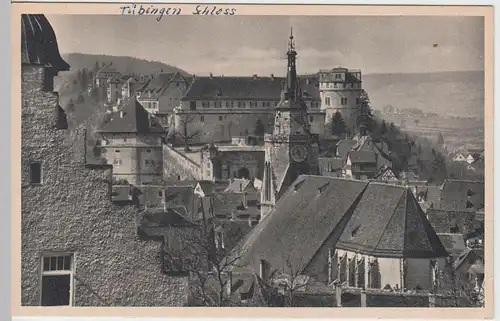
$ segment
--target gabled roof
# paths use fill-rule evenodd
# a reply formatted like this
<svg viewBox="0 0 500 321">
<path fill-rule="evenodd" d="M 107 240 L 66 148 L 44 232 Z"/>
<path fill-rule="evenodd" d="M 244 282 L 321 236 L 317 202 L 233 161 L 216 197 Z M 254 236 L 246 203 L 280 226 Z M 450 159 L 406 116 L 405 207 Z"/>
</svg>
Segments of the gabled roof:
<svg viewBox="0 0 500 321">
<path fill-rule="evenodd" d="M 382 166 L 378 171 L 374 178 L 376 179 L 383 180 L 397 180 L 397 178 L 391 168 L 391 167 L 386 166 Z"/>
<path fill-rule="evenodd" d="M 371 182 L 362 195 L 336 246 L 337 248 L 379 257 L 421 258 L 444 257 L 449 255 L 409 189 L 400 186 Z"/>
<path fill-rule="evenodd" d="M 56 36 L 52 27 L 44 14 L 21 14 L 21 64 L 30 64 L 41 65 L 51 68 L 57 72 L 70 70 L 70 66 L 64 61 L 59 52 Z"/>
<path fill-rule="evenodd" d="M 376 153 L 375 152 L 367 151 L 353 151 L 349 153 L 350 158 L 352 163 L 376 163 L 377 161 Z"/>
<path fill-rule="evenodd" d="M 337 144 L 337 156 L 343 159 L 344 159 L 348 156 L 347 155 L 357 143 L 355 140 L 340 140 Z"/>
<path fill-rule="evenodd" d="M 475 227 L 474 225 L 475 219 L 475 211 L 470 211 L 464 210 L 460 211 L 456 210 L 446 210 L 430 208 L 425 212 L 434 229 L 438 233 L 448 233 L 454 228 L 458 228 L 459 232 L 465 235 L 474 231 Z"/>
<path fill-rule="evenodd" d="M 484 208 L 485 186 L 484 181 L 453 180 L 445 180 L 441 188 L 441 201 L 439 205 L 439 208 L 447 210 L 463 210 L 467 209 L 480 210 Z"/>
<path fill-rule="evenodd" d="M 280 101 L 281 93 L 283 86 L 284 78 L 274 77 L 227 77 L 223 76 L 219 77 L 215 76 L 211 77 L 197 77 L 193 78 L 191 85 L 187 91 L 183 100 L 221 99 L 232 99 L 236 100 L 241 99 L 245 100 L 252 99 L 275 101 Z M 316 85 L 318 83 L 316 77 L 312 76 L 308 77 L 299 77 L 304 100 L 319 100 L 319 91 Z"/>
<path fill-rule="evenodd" d="M 133 98 L 128 100 L 123 108 L 112 116 L 112 119 L 99 130 L 102 133 L 136 133 L 143 134 L 158 133 L 156 134 L 164 133 L 164 129 L 162 127 L 143 107 L 135 98 Z"/>
<path fill-rule="evenodd" d="M 245 191 L 248 188 L 253 188 L 253 184 L 252 181 L 244 179 L 233 179 L 224 191 L 226 193 L 236 193 Z"/>
<path fill-rule="evenodd" d="M 143 95 L 147 98 L 151 97 L 152 98 L 156 98 L 162 95 L 168 87 L 170 83 L 174 78 L 178 77 L 183 80 L 183 79 L 179 72 L 174 72 L 170 73 L 159 73 L 146 84 L 141 90 L 141 96 Z"/>
<path fill-rule="evenodd" d="M 193 220 L 197 217 L 198 205 L 198 198 L 194 194 L 194 186 L 165 186 L 164 204 L 165 202 L 164 208 L 176 208 L 178 212 L 182 214 L 189 219 Z"/>
<path fill-rule="evenodd" d="M 323 243 L 337 226 L 366 186 L 366 182 L 319 176 L 301 175 L 278 201 L 275 209 L 262 220 L 245 238 L 236 251 L 243 254 L 239 264 L 243 266 L 247 265 L 258 272 L 260 260 L 266 260 L 275 269 L 286 266 L 285 257 L 294 268 L 301 270 L 312 258 Z"/>
</svg>

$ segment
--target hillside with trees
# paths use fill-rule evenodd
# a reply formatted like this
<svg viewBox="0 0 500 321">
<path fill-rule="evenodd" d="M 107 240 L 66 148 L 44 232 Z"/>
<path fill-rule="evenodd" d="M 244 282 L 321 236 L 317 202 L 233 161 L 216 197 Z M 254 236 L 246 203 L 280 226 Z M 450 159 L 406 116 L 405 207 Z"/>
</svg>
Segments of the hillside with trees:
<svg viewBox="0 0 500 321">
<path fill-rule="evenodd" d="M 134 74 L 149 74 L 163 70 L 163 72 L 180 72 L 186 76 L 188 73 L 176 67 L 157 61 L 150 61 L 133 57 L 123 56 L 100 55 L 76 53 L 62 54 L 66 62 L 71 65 L 71 70 L 81 70 L 85 69 L 90 70 L 94 68 L 97 62 L 99 64 L 105 63 L 106 64 L 112 64 L 113 68 L 123 73 Z"/>
</svg>

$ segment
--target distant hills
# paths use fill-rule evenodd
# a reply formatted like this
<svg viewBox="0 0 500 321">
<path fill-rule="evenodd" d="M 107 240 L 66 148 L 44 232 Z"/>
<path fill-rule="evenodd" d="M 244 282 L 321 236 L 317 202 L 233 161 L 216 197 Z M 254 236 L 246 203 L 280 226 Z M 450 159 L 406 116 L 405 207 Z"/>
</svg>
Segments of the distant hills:
<svg viewBox="0 0 500 321">
<path fill-rule="evenodd" d="M 148 61 L 148 60 L 124 56 L 97 55 L 91 54 L 73 53 L 63 54 L 62 55 L 65 60 L 71 67 L 71 71 L 85 68 L 90 69 L 94 68 L 96 61 L 100 64 L 104 63 L 108 64 L 112 62 L 112 66 L 117 70 L 124 73 L 140 73 L 149 74 L 163 70 L 163 72 L 175 72 L 180 71 L 183 75 L 188 73 L 176 67 L 157 61 Z"/>
<path fill-rule="evenodd" d="M 484 71 L 458 71 L 456 72 L 422 73 L 408 74 L 368 74 L 363 76 L 363 88 L 368 92 L 373 108 L 381 110 L 388 104 L 399 109 L 417 108 L 425 112 L 433 112 L 445 116 L 477 117 L 482 118 L 484 114 Z"/>
</svg>

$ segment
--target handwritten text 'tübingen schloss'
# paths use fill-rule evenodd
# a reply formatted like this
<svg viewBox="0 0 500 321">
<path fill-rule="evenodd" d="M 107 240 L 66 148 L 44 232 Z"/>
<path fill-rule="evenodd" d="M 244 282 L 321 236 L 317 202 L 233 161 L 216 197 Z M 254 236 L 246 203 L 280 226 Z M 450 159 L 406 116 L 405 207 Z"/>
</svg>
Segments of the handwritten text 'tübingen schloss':
<svg viewBox="0 0 500 321">
<path fill-rule="evenodd" d="M 147 15 L 156 16 L 156 20 L 160 21 L 164 15 L 180 15 L 182 11 L 181 8 L 167 7 L 158 7 L 151 5 L 140 5 L 133 4 L 126 6 L 121 6 L 120 9 L 122 15 Z M 212 6 L 201 5 L 197 5 L 192 12 L 193 15 L 203 15 L 226 16 L 230 16 L 235 15 L 237 9 L 233 8 Z"/>
</svg>

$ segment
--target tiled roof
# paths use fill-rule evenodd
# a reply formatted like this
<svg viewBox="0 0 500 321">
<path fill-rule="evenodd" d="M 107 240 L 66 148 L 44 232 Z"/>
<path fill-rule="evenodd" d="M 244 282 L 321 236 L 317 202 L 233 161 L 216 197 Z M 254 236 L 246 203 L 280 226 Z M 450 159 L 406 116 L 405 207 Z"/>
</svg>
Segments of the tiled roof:
<svg viewBox="0 0 500 321">
<path fill-rule="evenodd" d="M 30 64 L 43 65 L 51 68 L 56 71 L 66 71 L 70 69 L 70 66 L 61 58 L 59 51 L 56 36 L 52 27 L 46 17 L 42 14 L 21 14 L 21 64 Z"/>
<path fill-rule="evenodd" d="M 133 196 L 133 187 L 129 185 L 115 185 L 113 186 L 112 187 L 112 201 L 119 202 L 128 202 L 132 201 Z"/>
<path fill-rule="evenodd" d="M 284 78 L 274 77 L 214 77 L 195 77 L 192 82 L 183 100 L 220 99 L 232 99 L 236 100 L 241 99 L 245 100 L 252 99 L 275 101 L 280 101 L 281 93 L 283 86 Z M 304 100 L 319 100 L 319 91 L 317 85 L 318 82 L 315 76 L 309 77 L 299 77 Z"/>
<path fill-rule="evenodd" d="M 479 210 L 484 208 L 484 200 L 485 186 L 484 181 L 451 180 L 445 180 L 441 189 L 441 201 L 439 205 L 439 208 L 447 210 L 461 210 L 470 209 Z M 468 202 L 470 203 L 468 207 Z"/>
<path fill-rule="evenodd" d="M 335 247 L 381 257 L 444 257 L 448 254 L 409 190 L 400 186 L 320 176 L 301 175 L 277 203 L 276 208 L 261 221 L 245 238 L 238 246 L 233 253 L 243 254 L 237 265 L 251 267 L 258 272 L 260 260 L 266 260 L 274 270 L 285 268 L 288 263 L 296 269 L 300 270 L 308 264 L 324 242 L 332 235 L 341 235 Z"/>
<path fill-rule="evenodd" d="M 337 244 L 337 248 L 379 257 L 408 257 L 413 258 L 436 257 L 444 257 L 448 255 L 428 220 L 409 189 L 404 187 L 393 185 L 371 182 L 362 195 Z"/>
<path fill-rule="evenodd" d="M 145 95 L 145 97 L 149 97 L 154 98 L 161 96 L 162 94 L 167 88 L 170 82 L 178 73 L 174 72 L 175 73 L 160 73 L 150 80 L 141 90 L 141 95 Z"/>
<path fill-rule="evenodd" d="M 143 211 L 141 218 L 138 223 L 139 231 L 149 236 L 163 236 L 167 230 L 171 227 L 178 227 L 193 226 L 194 224 L 187 218 L 183 215 L 182 211 L 180 211 L 176 208 L 171 208 L 167 209 L 161 208 L 151 208 Z"/>
<path fill-rule="evenodd" d="M 377 161 L 376 153 L 375 152 L 367 151 L 353 151 L 351 152 L 350 153 L 350 158 L 352 163 L 376 163 Z"/>
<path fill-rule="evenodd" d="M 344 159 L 348 156 L 347 155 L 357 143 L 355 140 L 340 140 L 337 144 L 337 156 L 343 159 Z"/>
<path fill-rule="evenodd" d="M 437 234 L 438 233 L 450 233 L 451 229 L 458 228 L 459 232 L 465 235 L 474 231 L 475 229 L 474 223 L 475 221 L 475 211 L 468 211 L 464 210 L 460 211 L 451 210 L 433 209 L 429 208 L 426 212 L 427 217 Z"/>
<path fill-rule="evenodd" d="M 153 118 L 149 116 L 149 114 L 138 101 L 133 98 L 127 101 L 121 111 L 114 114 L 111 120 L 100 129 L 100 133 L 138 133 L 142 134 L 159 133 L 163 133 L 164 131 L 161 125 Z M 119 117 L 121 112 L 124 117 Z"/>
<path fill-rule="evenodd" d="M 165 202 L 165 208 L 180 208 L 179 211 L 184 215 L 189 218 L 193 220 L 197 217 L 198 213 L 198 198 L 194 194 L 194 186 L 166 186 L 164 198 Z"/>
<path fill-rule="evenodd" d="M 365 182 L 318 176 L 303 176 L 299 177 L 283 196 L 278 201 L 275 209 L 256 226 L 252 230 L 238 246 L 235 252 L 243 254 L 239 264 L 243 266 L 251 266 L 255 271 L 259 270 L 260 260 L 265 260 L 270 263 L 273 269 L 286 268 L 285 258 L 289 259 L 289 263 L 296 269 L 301 270 L 312 258 L 319 248 L 336 227 L 357 198 L 366 186 Z"/>
<path fill-rule="evenodd" d="M 450 255 L 457 255 L 462 252 L 466 249 L 466 246 L 463 234 L 457 233 L 439 233 L 437 234 L 442 243 Z"/>
<path fill-rule="evenodd" d="M 244 179 L 233 179 L 224 191 L 224 192 L 228 193 L 232 193 L 245 191 L 248 187 L 252 187 L 252 181 Z"/>
</svg>

